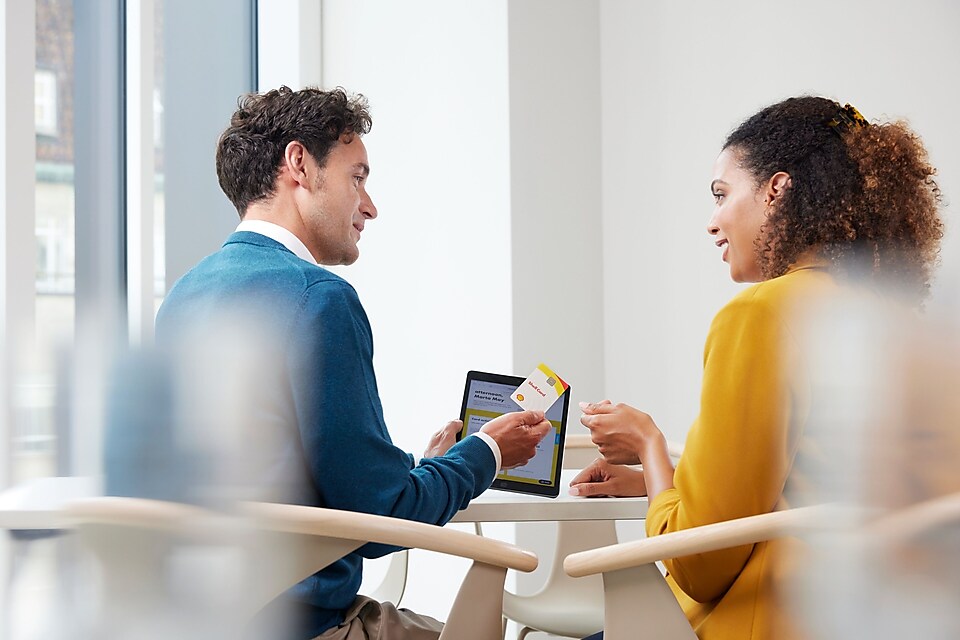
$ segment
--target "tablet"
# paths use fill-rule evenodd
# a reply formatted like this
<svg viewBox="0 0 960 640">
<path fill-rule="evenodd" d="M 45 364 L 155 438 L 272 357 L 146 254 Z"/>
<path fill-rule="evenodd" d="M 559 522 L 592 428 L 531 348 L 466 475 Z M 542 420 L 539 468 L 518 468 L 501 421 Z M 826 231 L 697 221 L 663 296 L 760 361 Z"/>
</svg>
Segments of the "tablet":
<svg viewBox="0 0 960 640">
<path fill-rule="evenodd" d="M 491 486 L 495 489 L 552 497 L 558 497 L 560 489 L 560 478 L 570 392 L 568 388 L 546 413 L 546 418 L 552 424 L 552 428 L 537 447 L 536 455 L 524 466 L 504 471 L 498 474 Z M 523 410 L 509 396 L 525 381 L 523 377 L 474 371 L 468 371 L 460 416 L 464 425 L 457 439 L 461 439 L 480 430 L 485 423 L 505 413 Z"/>
</svg>

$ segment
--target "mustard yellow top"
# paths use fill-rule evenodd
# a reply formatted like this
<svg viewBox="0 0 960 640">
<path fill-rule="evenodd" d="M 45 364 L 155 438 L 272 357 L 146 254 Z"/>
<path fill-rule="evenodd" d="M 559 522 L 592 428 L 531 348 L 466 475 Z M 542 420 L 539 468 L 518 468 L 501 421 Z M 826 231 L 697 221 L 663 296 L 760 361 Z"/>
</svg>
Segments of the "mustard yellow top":
<svg viewBox="0 0 960 640">
<path fill-rule="evenodd" d="M 802 442 L 810 404 L 808 379 L 803 358 L 796 308 L 805 296 L 827 293 L 836 288 L 831 276 L 820 266 L 805 266 L 742 291 L 719 312 L 712 323 L 705 346 L 700 414 L 690 429 L 674 478 L 675 488 L 662 492 L 650 502 L 645 531 L 650 536 L 785 508 L 784 494 L 788 484 L 798 480 L 790 474 Z M 786 640 L 797 637 L 776 592 L 798 541 L 778 540 L 665 561 L 668 580 L 700 640 Z"/>
</svg>

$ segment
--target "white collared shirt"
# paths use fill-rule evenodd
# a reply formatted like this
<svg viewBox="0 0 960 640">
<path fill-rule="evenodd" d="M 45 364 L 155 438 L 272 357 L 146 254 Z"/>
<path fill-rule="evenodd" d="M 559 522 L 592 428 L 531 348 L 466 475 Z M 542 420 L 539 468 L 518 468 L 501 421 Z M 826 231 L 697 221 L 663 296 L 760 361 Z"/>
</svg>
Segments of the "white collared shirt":
<svg viewBox="0 0 960 640">
<path fill-rule="evenodd" d="M 307 248 L 299 238 L 286 228 L 271 222 L 263 220 L 241 220 L 235 231 L 246 231 L 260 234 L 278 242 L 300 258 L 314 265 L 319 265 Z"/>
<path fill-rule="evenodd" d="M 502 465 L 502 456 L 498 445 L 492 437 L 486 433 L 480 432 L 478 431 L 471 435 L 479 437 L 482 440 L 489 446 L 495 458 L 497 472 L 499 473 Z"/>
<path fill-rule="evenodd" d="M 281 244 L 300 258 L 314 265 L 319 264 L 299 238 L 286 228 L 271 222 L 263 220 L 242 220 L 236 228 L 238 232 L 243 231 L 256 233 L 272 239 Z M 498 445 L 494 439 L 486 433 L 477 432 L 472 434 L 478 437 L 487 444 L 494 456 L 498 473 L 502 464 L 502 456 Z"/>
</svg>

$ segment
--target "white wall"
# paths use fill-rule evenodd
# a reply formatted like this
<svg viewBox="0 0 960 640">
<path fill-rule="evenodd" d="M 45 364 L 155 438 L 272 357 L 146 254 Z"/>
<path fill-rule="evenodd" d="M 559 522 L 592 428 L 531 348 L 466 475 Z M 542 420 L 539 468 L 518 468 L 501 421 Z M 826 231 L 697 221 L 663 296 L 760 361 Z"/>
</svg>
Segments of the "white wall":
<svg viewBox="0 0 960 640">
<path fill-rule="evenodd" d="M 523 376 L 543 360 L 571 384 L 569 432 L 587 432 L 579 422 L 578 400 L 597 401 L 604 395 L 603 338 L 603 291 L 600 175 L 601 143 L 598 120 L 600 105 L 600 37 L 598 4 L 576 0 L 527 0 L 509 3 L 510 138 L 514 316 L 513 320 L 514 370 Z M 549 574 L 556 527 L 549 522 L 516 526 L 516 543 L 537 553 L 543 561 L 535 574 L 517 576 L 518 591 L 533 594 Z"/>
<path fill-rule="evenodd" d="M 257 3 L 257 36 L 259 45 L 257 52 L 257 72 L 258 91 L 268 91 L 284 85 L 296 90 L 309 86 L 322 85 L 322 59 L 321 50 L 322 4 L 319 0 L 263 0 Z"/>
<path fill-rule="evenodd" d="M 356 287 L 373 327 L 378 383 L 387 423 L 397 445 L 419 454 L 431 433 L 459 414 L 465 374 L 469 368 L 509 373 L 513 366 L 511 265 L 510 173 L 506 3 L 435 0 L 401 3 L 390 0 L 324 0 L 322 20 L 323 84 L 362 92 L 370 98 L 374 124 L 366 140 L 371 166 L 369 189 L 380 216 L 366 226 L 360 245 L 361 257 L 355 265 L 338 271 Z M 417 611 L 445 618 L 466 565 L 418 552 L 411 558 L 415 567 L 403 604 Z"/>
<path fill-rule="evenodd" d="M 596 3 L 573 0 L 526 0 L 509 3 L 509 39 L 511 194 L 513 261 L 513 307 L 514 371 L 524 376 L 543 360 L 571 384 L 572 431 L 587 432 L 579 423 L 578 400 L 596 401 L 604 394 L 603 339 L 603 291 L 600 175 L 601 142 L 598 118 L 600 109 L 600 49 L 599 10 Z"/>
<path fill-rule="evenodd" d="M 960 145 L 954 111 L 960 99 L 960 37 L 960 5 L 946 0 L 909 3 L 896 0 L 812 1 L 801 4 L 735 0 L 725 2 L 604 0 L 601 6 L 603 165 L 606 389 L 612 398 L 633 403 L 651 413 L 670 438 L 681 440 L 697 413 L 703 342 L 712 316 L 737 289 L 704 229 L 713 205 L 708 189 L 713 162 L 727 133 L 761 107 L 794 94 L 821 94 L 856 105 L 867 117 L 906 117 L 922 135 L 941 174 L 940 185 L 947 196 L 960 192 Z M 960 242 L 949 210 L 942 285 L 960 268 Z M 944 285 L 935 294 L 942 297 L 951 288 Z"/>
<path fill-rule="evenodd" d="M 358 290 L 373 327 L 378 380 L 387 422 L 399 446 L 421 452 L 428 435 L 459 414 L 465 372 L 470 368 L 505 372 L 512 366 L 511 241 L 510 230 L 508 96 L 505 4 L 439 0 L 410 4 L 381 0 L 360 2 L 334 0 L 323 4 L 323 81 L 329 87 L 340 85 L 369 96 L 374 122 L 372 131 L 365 139 L 371 163 L 369 190 L 380 214 L 364 231 L 359 262 L 340 271 Z"/>
<path fill-rule="evenodd" d="M 575 391 L 573 400 L 598 398 L 603 392 L 602 292 L 600 211 L 599 62 L 599 15 L 597 5 L 573 0 L 514 3 L 426 1 L 411 3 L 326 1 L 322 10 L 322 84 L 364 92 L 371 100 L 375 127 L 366 139 L 372 166 L 370 189 L 381 216 L 364 230 L 359 263 L 339 271 L 358 288 L 374 329 L 378 380 L 388 425 L 397 444 L 419 452 L 430 432 L 458 414 L 465 372 L 470 368 L 525 375 L 543 360 L 567 378 Z M 460 576 L 446 564 L 417 554 L 406 606 L 444 617 Z M 511 537 L 511 529 L 501 529 L 501 537 Z"/>
<path fill-rule="evenodd" d="M 356 286 L 373 324 L 379 385 L 388 424 L 399 446 L 418 452 L 431 432 L 458 413 L 464 373 L 469 368 L 522 373 L 542 358 L 572 379 L 575 400 L 603 397 L 626 401 L 652 413 L 671 439 L 682 440 L 698 409 L 702 346 L 712 316 L 738 290 L 704 229 L 713 204 L 708 189 L 713 161 L 727 132 L 760 107 L 796 93 L 820 93 L 853 103 L 868 116 L 907 116 L 926 139 L 947 196 L 960 189 L 960 145 L 950 117 L 958 97 L 960 8 L 947 0 L 908 5 L 892 0 L 776 4 L 743 0 L 721 3 L 667 0 L 586 2 L 430 0 L 323 0 L 322 31 L 322 84 L 363 92 L 370 97 L 375 125 L 367 140 L 372 168 L 369 188 L 381 214 L 364 232 L 359 263 L 340 271 Z M 405 606 L 442 618 L 447 613 L 463 565 L 417 553 Z M 520 289 L 521 275 L 546 260 L 563 275 L 527 297 Z M 960 242 L 952 231 L 944 251 L 944 272 L 960 272 Z M 537 329 L 555 307 L 554 324 L 543 334 Z"/>
</svg>

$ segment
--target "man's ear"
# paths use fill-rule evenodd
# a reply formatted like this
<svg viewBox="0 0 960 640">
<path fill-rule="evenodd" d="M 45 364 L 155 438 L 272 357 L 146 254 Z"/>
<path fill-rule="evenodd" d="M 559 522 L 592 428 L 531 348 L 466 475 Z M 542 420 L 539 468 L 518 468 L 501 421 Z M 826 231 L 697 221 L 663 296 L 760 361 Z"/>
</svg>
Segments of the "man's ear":
<svg viewBox="0 0 960 640">
<path fill-rule="evenodd" d="M 781 198 L 792 185 L 792 178 L 788 173 L 781 171 L 774 174 L 767 183 L 765 197 L 765 201 L 767 205 L 773 204 L 777 199 Z"/>
<path fill-rule="evenodd" d="M 295 140 L 288 143 L 284 151 L 283 161 L 286 172 L 292 180 L 303 187 L 308 186 L 308 164 L 307 159 L 309 154 L 301 142 Z"/>
</svg>

